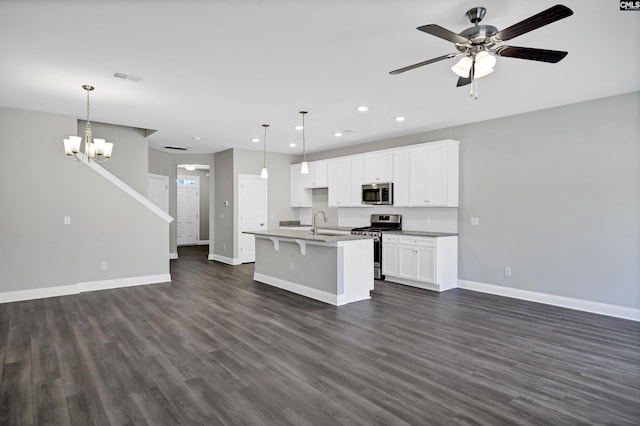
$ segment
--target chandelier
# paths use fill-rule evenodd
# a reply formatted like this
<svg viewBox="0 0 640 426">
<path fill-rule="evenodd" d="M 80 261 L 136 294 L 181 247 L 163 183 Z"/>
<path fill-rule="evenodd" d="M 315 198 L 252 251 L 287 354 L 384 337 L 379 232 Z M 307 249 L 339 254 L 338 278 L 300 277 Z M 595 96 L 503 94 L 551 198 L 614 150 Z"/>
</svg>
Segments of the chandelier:
<svg viewBox="0 0 640 426">
<path fill-rule="evenodd" d="M 90 85 L 82 85 L 82 87 L 87 93 L 87 113 L 86 124 L 84 132 L 84 152 L 80 153 L 82 138 L 79 136 L 69 136 L 69 138 L 63 140 L 66 155 L 75 161 L 86 160 L 88 161 L 101 162 L 107 161 L 111 156 L 113 147 L 113 143 L 106 142 L 105 139 L 92 138 L 92 133 L 90 119 L 90 100 L 89 96 L 90 92 L 94 90 L 94 87 Z"/>
</svg>

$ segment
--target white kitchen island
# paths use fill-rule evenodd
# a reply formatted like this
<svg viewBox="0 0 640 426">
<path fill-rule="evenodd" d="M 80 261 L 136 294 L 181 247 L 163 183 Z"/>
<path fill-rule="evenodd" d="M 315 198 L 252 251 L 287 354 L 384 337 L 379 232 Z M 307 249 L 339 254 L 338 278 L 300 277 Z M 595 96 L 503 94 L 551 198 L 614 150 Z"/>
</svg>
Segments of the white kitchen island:
<svg viewBox="0 0 640 426">
<path fill-rule="evenodd" d="M 373 239 L 367 236 L 321 233 L 316 236 L 310 231 L 284 230 L 262 231 L 246 232 L 255 236 L 255 246 L 256 250 L 254 280 L 337 306 L 370 298 L 370 292 L 374 287 L 373 258 Z"/>
</svg>

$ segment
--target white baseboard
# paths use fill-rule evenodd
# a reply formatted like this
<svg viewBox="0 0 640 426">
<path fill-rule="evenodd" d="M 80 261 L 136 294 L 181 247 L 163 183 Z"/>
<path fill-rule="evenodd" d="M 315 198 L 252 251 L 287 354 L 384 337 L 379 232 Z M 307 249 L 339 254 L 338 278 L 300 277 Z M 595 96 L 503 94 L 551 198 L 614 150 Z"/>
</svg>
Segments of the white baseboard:
<svg viewBox="0 0 640 426">
<path fill-rule="evenodd" d="M 223 263 L 231 265 L 239 265 L 243 263 L 239 259 L 231 258 L 215 254 L 209 254 L 208 259 L 209 260 L 217 261 Z"/>
<path fill-rule="evenodd" d="M 169 255 L 169 259 L 178 259 L 178 254 L 177 252 L 175 253 L 170 253 Z"/>
<path fill-rule="evenodd" d="M 198 240 L 196 244 L 199 245 L 208 245 L 210 244 L 209 240 Z"/>
<path fill-rule="evenodd" d="M 506 287 L 465 280 L 458 280 L 458 287 L 465 289 L 486 293 L 507 297 L 530 301 L 599 314 L 636 321 L 640 321 L 640 309 L 626 307 L 560 296 Z"/>
<path fill-rule="evenodd" d="M 338 306 L 338 295 L 300 285 L 289 281 L 274 277 L 258 273 L 254 273 L 254 280 L 263 283 L 282 289 L 326 303 Z"/>
<path fill-rule="evenodd" d="M 0 303 L 6 303 L 30 300 L 53 297 L 72 295 L 91 291 L 111 289 L 133 286 L 170 282 L 171 278 L 170 274 L 155 275 L 123 278 L 119 279 L 106 280 L 87 282 L 81 282 L 76 284 L 70 285 L 23 290 L 0 293 Z"/>
<path fill-rule="evenodd" d="M 171 278 L 170 274 L 161 274 L 159 275 L 155 275 L 134 277 L 130 277 L 118 279 L 105 280 L 85 282 L 81 282 L 77 284 L 80 292 L 103 290 L 142 285 L 170 282 Z"/>
<path fill-rule="evenodd" d="M 69 295 L 78 294 L 79 290 L 77 285 L 67 285 L 63 286 L 50 287 L 34 289 L 12 291 L 0 293 L 0 303 L 6 303 L 29 300 Z"/>
</svg>

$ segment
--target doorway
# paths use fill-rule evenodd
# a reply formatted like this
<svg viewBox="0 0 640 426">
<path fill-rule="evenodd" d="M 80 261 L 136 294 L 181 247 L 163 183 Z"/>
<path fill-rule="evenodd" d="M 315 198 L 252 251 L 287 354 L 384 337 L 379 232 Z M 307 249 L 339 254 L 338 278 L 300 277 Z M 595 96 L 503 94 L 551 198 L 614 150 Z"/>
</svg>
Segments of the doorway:
<svg viewBox="0 0 640 426">
<path fill-rule="evenodd" d="M 177 219 L 176 223 L 177 227 L 177 245 L 193 245 L 197 244 L 199 237 L 199 205 L 200 181 L 199 176 L 178 175 L 177 180 Z"/>
<path fill-rule="evenodd" d="M 239 181 L 238 210 L 238 253 L 241 263 L 246 263 L 255 262 L 255 239 L 253 235 L 243 233 L 243 231 L 254 231 L 266 229 L 267 212 L 267 180 L 261 178 L 257 175 L 241 175 L 238 176 Z"/>
</svg>

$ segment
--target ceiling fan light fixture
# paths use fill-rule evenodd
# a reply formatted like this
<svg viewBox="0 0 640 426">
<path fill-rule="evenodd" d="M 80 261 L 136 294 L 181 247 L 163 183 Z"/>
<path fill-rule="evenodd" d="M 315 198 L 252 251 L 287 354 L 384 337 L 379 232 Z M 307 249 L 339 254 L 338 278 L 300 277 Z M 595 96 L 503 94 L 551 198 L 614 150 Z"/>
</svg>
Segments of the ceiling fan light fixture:
<svg viewBox="0 0 640 426">
<path fill-rule="evenodd" d="M 484 50 L 477 53 L 475 57 L 474 76 L 475 78 L 479 78 L 486 75 L 490 74 L 493 70 L 496 63 L 496 57 Z"/>
<path fill-rule="evenodd" d="M 469 56 L 465 56 L 459 60 L 456 64 L 451 67 L 452 71 L 461 77 L 466 78 L 469 76 L 470 71 L 473 64 L 473 60 Z"/>
</svg>

